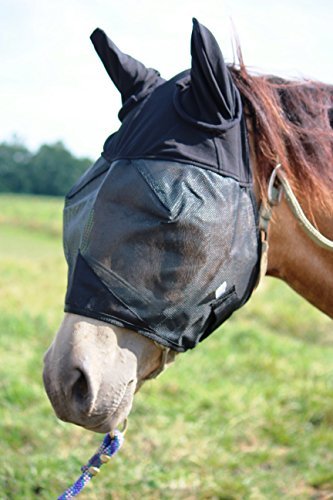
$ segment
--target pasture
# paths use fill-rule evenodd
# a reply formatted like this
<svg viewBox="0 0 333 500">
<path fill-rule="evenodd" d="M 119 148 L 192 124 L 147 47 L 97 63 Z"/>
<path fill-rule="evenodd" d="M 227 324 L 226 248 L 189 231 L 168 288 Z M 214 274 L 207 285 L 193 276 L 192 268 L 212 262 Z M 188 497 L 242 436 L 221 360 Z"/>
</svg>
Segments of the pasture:
<svg viewBox="0 0 333 500">
<path fill-rule="evenodd" d="M 248 304 L 211 337 L 191 352 L 179 356 L 174 365 L 156 381 L 148 382 L 136 396 L 123 449 L 90 485 L 80 499 L 295 499 L 333 499 L 333 322 L 314 309 L 280 282 L 267 279 Z M 66 267 L 62 251 L 61 234 L 62 200 L 55 198 L 3 195 L 0 199 L 0 432 L 0 499 L 54 499 L 78 476 L 80 467 L 94 452 L 102 437 L 56 419 L 42 387 L 42 357 L 61 320 L 66 280 Z"/>
</svg>

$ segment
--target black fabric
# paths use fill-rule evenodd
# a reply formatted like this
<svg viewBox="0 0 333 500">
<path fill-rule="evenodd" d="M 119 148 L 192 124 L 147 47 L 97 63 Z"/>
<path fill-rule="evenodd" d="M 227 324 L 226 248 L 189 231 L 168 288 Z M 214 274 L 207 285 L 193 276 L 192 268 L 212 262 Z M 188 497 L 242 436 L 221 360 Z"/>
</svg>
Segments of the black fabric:
<svg viewBox="0 0 333 500">
<path fill-rule="evenodd" d="M 239 93 L 233 83 L 216 41 L 209 31 L 194 20 L 191 46 L 192 68 L 167 82 L 154 70 L 146 69 L 143 64 L 124 54 L 98 29 L 92 34 L 92 41 L 109 75 L 122 94 L 123 107 L 120 113 L 123 123 L 119 130 L 106 141 L 102 157 L 82 177 L 67 195 L 64 213 L 64 248 L 69 270 L 65 310 L 133 329 L 179 352 L 192 348 L 220 325 L 249 298 L 257 278 L 259 243 L 257 225 L 257 208 L 254 200 L 246 130 Z"/>
<path fill-rule="evenodd" d="M 77 257 L 72 284 L 68 291 L 66 302 L 70 303 L 72 308 L 79 314 L 87 315 L 88 311 L 90 316 L 99 319 L 103 318 L 103 311 L 112 311 L 113 314 L 110 319 L 122 326 L 126 326 L 129 328 L 137 328 L 138 326 L 149 332 L 150 330 L 148 326 L 113 294 L 109 286 L 100 279 L 79 252 Z M 108 321 L 110 314 L 106 314 L 103 320 Z M 121 317 L 121 322 L 116 319 Z"/>
<path fill-rule="evenodd" d="M 106 35 L 103 31 L 98 28 L 91 35 L 92 42 L 108 74 L 118 89 L 121 93 L 123 106 L 119 113 L 119 119 L 122 121 L 125 116 L 132 108 L 136 104 L 149 94 L 156 86 L 164 82 L 157 71 L 152 69 L 148 69 L 141 63 L 132 57 L 121 52 L 118 48 Z"/>
<path fill-rule="evenodd" d="M 189 75 L 182 81 L 184 88 L 176 95 L 179 101 L 178 108 L 184 118 L 194 125 L 198 125 L 207 130 L 217 133 L 222 132 L 236 125 L 241 120 L 241 99 L 238 91 L 224 62 L 221 51 L 215 39 L 211 33 L 194 19 L 191 43 L 192 66 Z"/>
<path fill-rule="evenodd" d="M 124 122 L 122 127 L 105 142 L 103 156 L 109 161 L 122 158 L 155 158 L 194 164 L 231 176 L 246 186 L 251 185 L 251 176 L 245 124 L 242 118 L 241 99 L 224 62 L 220 49 L 213 35 L 194 19 L 191 48 L 192 60 L 192 68 L 176 76 L 168 82 L 159 77 L 155 70 L 146 69 L 143 64 L 128 56 L 120 53 L 119 49 L 106 36 L 101 30 L 95 30 L 91 37 L 95 47 L 109 75 L 121 93 L 124 106 L 119 113 Z"/>
</svg>

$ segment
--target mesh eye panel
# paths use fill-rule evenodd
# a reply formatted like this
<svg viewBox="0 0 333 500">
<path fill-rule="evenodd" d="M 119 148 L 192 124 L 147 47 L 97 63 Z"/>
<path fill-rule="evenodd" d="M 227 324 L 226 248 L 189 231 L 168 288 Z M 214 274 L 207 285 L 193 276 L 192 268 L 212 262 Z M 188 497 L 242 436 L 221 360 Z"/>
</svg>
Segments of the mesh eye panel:
<svg viewBox="0 0 333 500">
<path fill-rule="evenodd" d="M 256 275 L 258 247 L 255 216 L 251 196 L 247 188 L 240 188 L 237 181 L 198 167 L 181 163 L 140 159 L 136 160 L 119 160 L 107 165 L 106 160 L 99 160 L 103 165 L 102 174 L 95 176 L 96 166 L 67 198 L 64 214 L 64 232 L 65 252 L 69 267 L 69 285 L 66 300 L 66 310 L 133 328 L 176 350 L 182 351 L 193 347 L 246 300 Z M 216 291 L 223 284 L 223 296 L 216 298 Z M 96 282 L 100 283 L 101 292 L 96 293 Z"/>
</svg>

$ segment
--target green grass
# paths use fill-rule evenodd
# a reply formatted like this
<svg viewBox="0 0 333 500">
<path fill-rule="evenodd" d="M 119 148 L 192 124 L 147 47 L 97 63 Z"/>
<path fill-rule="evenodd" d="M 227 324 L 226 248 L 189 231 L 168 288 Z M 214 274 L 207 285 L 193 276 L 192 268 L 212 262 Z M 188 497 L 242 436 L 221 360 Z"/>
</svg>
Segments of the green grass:
<svg viewBox="0 0 333 500">
<path fill-rule="evenodd" d="M 5 225 L 23 227 L 36 232 L 42 232 L 46 235 L 52 235 L 57 236 L 61 235 L 62 229 L 62 209 L 63 201 L 57 198 L 46 196 L 15 195 L 0 194 L 0 222 L 1 226 Z"/>
<path fill-rule="evenodd" d="M 310 306 L 280 282 L 267 280 L 248 304 L 223 327 L 193 351 L 179 356 L 174 365 L 157 380 L 146 384 L 136 398 L 124 447 L 80 498 L 98 499 L 327 499 L 333 497 L 333 341 L 332 322 Z M 0 196 L 0 447 L 0 499 L 54 499 L 78 476 L 80 467 L 96 449 L 102 437 L 56 420 L 42 386 L 42 357 L 61 320 L 66 281 L 66 271 L 61 242 L 61 200 L 46 198 Z"/>
</svg>

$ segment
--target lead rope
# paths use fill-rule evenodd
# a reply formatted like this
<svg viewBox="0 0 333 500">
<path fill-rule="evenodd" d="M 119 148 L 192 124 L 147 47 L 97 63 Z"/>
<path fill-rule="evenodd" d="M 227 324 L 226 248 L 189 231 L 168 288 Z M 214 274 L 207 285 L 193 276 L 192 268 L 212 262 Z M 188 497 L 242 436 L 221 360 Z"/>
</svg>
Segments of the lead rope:
<svg viewBox="0 0 333 500">
<path fill-rule="evenodd" d="M 303 229 L 312 240 L 318 245 L 326 250 L 333 251 L 333 241 L 329 239 L 320 233 L 311 223 L 307 218 L 302 209 L 296 197 L 293 192 L 291 187 L 282 169 L 281 164 L 278 164 L 275 168 L 272 175 L 276 174 L 275 175 L 278 180 L 283 188 L 287 201 L 293 213 L 297 219 L 300 223 Z"/>
<path fill-rule="evenodd" d="M 81 467 L 82 473 L 75 483 L 67 489 L 63 494 L 58 497 L 58 500 L 68 500 L 78 495 L 90 481 L 95 476 L 99 473 L 101 466 L 109 461 L 114 454 L 119 450 L 123 443 L 124 439 L 124 434 L 126 430 L 127 422 L 122 432 L 115 430 L 114 432 L 106 434 L 100 446 L 95 454 L 90 459 L 87 464 Z"/>
<path fill-rule="evenodd" d="M 311 239 L 319 246 L 329 251 L 333 251 L 333 242 L 320 233 L 311 223 L 307 218 L 302 209 L 283 171 L 281 164 L 279 162 L 274 169 L 269 180 L 268 189 L 268 204 L 261 204 L 259 212 L 259 227 L 261 235 L 261 252 L 260 271 L 257 286 L 261 280 L 265 275 L 267 271 L 268 241 L 268 226 L 272 216 L 272 209 L 281 202 L 283 190 L 289 206 L 292 212 L 300 224 L 302 228 Z"/>
<path fill-rule="evenodd" d="M 112 456 L 119 450 L 123 443 L 125 434 L 127 427 L 127 420 L 125 420 L 122 431 L 117 430 L 111 433 L 106 434 L 100 446 L 95 454 L 90 459 L 87 464 L 81 467 L 82 473 L 75 483 L 66 490 L 57 500 L 68 500 L 78 495 L 90 481 L 95 476 L 99 473 L 101 466 L 109 461 Z M 158 368 L 151 373 L 146 379 L 156 378 L 161 373 L 165 370 L 170 349 L 155 342 L 155 343 L 161 350 L 161 360 Z"/>
</svg>

